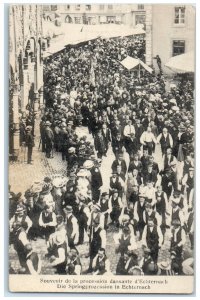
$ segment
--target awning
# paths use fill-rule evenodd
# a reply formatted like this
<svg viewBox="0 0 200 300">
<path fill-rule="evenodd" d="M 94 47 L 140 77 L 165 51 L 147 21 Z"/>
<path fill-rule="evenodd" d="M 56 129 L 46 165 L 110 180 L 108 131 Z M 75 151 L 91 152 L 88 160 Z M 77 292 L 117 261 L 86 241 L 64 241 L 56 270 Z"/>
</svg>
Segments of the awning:
<svg viewBox="0 0 200 300">
<path fill-rule="evenodd" d="M 144 34 L 146 32 L 140 28 L 132 28 L 128 26 L 122 25 L 113 24 L 99 25 L 92 25 L 74 24 L 62 23 L 60 27 L 56 26 L 50 22 L 46 21 L 43 21 L 43 28 L 44 36 L 48 36 L 53 37 L 53 35 L 57 35 L 59 37 L 52 38 L 50 44 L 52 45 L 47 50 L 43 57 L 47 57 L 57 52 L 62 50 L 65 46 L 70 45 L 74 45 L 96 39 L 100 37 L 105 38 L 120 37 L 140 34 Z"/>
<path fill-rule="evenodd" d="M 144 68 L 144 69 L 150 73 L 154 72 L 153 71 L 152 68 L 151 68 L 139 59 L 133 58 L 129 56 L 127 56 L 124 60 L 120 62 L 126 69 L 130 70 L 140 66 Z"/>
<path fill-rule="evenodd" d="M 164 65 L 173 71 L 177 73 L 193 73 L 195 70 L 195 62 L 194 51 L 192 51 L 190 52 L 172 57 L 171 56 L 170 60 Z"/>
</svg>

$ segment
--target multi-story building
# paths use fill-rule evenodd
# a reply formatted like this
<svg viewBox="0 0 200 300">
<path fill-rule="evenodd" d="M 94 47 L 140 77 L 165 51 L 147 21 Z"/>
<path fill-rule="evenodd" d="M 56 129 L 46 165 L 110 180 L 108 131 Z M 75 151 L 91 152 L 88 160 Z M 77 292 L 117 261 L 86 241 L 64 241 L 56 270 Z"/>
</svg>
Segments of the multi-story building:
<svg viewBox="0 0 200 300">
<path fill-rule="evenodd" d="M 147 50 L 147 55 L 149 59 L 148 63 L 153 65 L 157 71 L 157 67 L 156 60 L 152 58 L 159 55 L 161 59 L 163 69 L 165 73 L 170 74 L 171 72 L 168 68 L 164 67 L 165 63 L 173 56 L 191 51 L 195 49 L 195 8 L 193 5 L 177 4 L 153 4 L 151 10 L 151 15 L 149 18 L 149 33 L 146 33 L 151 45 Z M 150 60 L 151 56 L 152 57 L 151 62 Z"/>
<path fill-rule="evenodd" d="M 10 139 L 9 144 L 9 150 L 11 155 L 16 158 L 18 155 L 20 147 L 19 134 L 19 116 L 22 115 L 27 108 L 27 104 L 29 104 L 33 107 L 35 112 L 37 111 L 40 104 L 43 100 L 43 65 L 42 56 L 44 44 L 43 42 L 42 25 L 42 15 L 43 13 L 41 5 L 17 5 L 11 5 L 9 11 L 9 66 L 10 64 L 9 73 L 9 88 L 10 92 L 9 97 L 9 135 Z"/>
<path fill-rule="evenodd" d="M 43 7 L 44 13 L 47 12 L 47 19 L 54 21 L 55 15 L 54 17 L 54 12 L 59 12 L 60 16 L 61 22 L 79 24 L 106 24 L 110 23 L 121 24 L 125 24 L 130 25 L 134 27 L 139 23 L 145 24 L 145 8 L 143 4 L 138 5 L 136 4 L 67 4 L 63 5 L 44 5 Z"/>
<path fill-rule="evenodd" d="M 195 9 L 192 5 L 172 4 L 89 4 L 69 4 L 67 5 L 44 5 L 44 11 L 49 20 L 55 20 L 55 11 L 59 16 L 61 22 L 81 24 L 105 24 L 110 23 L 125 24 L 134 27 L 139 24 L 143 24 L 146 32 L 146 63 L 151 66 L 154 66 L 157 71 L 157 65 L 156 61 L 153 57 L 159 55 L 161 59 L 164 72 L 170 74 L 170 70 L 164 67 L 165 64 L 172 56 L 194 50 L 195 46 Z"/>
</svg>

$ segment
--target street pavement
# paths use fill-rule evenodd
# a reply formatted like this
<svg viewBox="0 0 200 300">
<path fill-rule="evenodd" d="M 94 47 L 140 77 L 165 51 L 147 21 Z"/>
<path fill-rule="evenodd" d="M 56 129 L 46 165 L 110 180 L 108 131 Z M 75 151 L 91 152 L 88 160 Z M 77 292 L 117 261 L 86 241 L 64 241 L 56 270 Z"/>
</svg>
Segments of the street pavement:
<svg viewBox="0 0 200 300">
<path fill-rule="evenodd" d="M 24 193 L 32 184 L 34 182 L 42 181 L 45 176 L 49 176 L 57 174 L 62 175 L 66 175 L 67 167 L 67 163 L 62 161 L 61 153 L 54 153 L 54 158 L 50 159 L 46 158 L 44 153 L 38 148 L 40 140 L 39 131 L 39 117 L 37 118 L 35 129 L 35 147 L 33 151 L 33 164 L 31 165 L 27 164 L 24 156 L 23 149 L 21 150 L 18 162 L 12 163 L 9 164 L 9 183 L 11 186 L 11 191 L 16 193 L 20 192 Z M 115 253 L 115 245 L 113 236 L 117 229 L 111 225 L 107 232 L 107 241 L 106 252 L 111 264 L 111 271 L 115 273 L 117 263 L 120 255 Z M 42 261 L 42 274 L 54 274 L 54 269 L 50 268 L 49 262 L 45 255 L 47 251 L 45 240 L 37 238 L 39 239 L 36 241 L 32 241 L 33 248 L 40 254 Z M 102 191 L 108 190 L 109 186 L 109 180 L 111 173 L 111 166 L 114 159 L 114 155 L 110 146 L 106 157 L 103 157 L 101 168 L 103 179 L 103 184 Z M 87 236 L 84 244 L 76 247 L 80 254 L 83 270 L 85 272 L 89 265 L 89 248 L 88 239 Z M 164 244 L 160 250 L 158 261 L 167 261 L 169 258 L 170 236 L 169 232 L 166 232 Z M 16 253 L 12 245 L 9 248 L 9 254 L 11 265 L 15 271 L 20 268 Z M 79 137 L 86 135 L 90 141 L 94 141 L 92 137 L 88 132 L 87 127 L 78 127 L 76 131 Z M 158 144 L 155 151 L 155 160 L 161 167 L 162 161 L 161 150 Z M 138 255 L 142 254 L 140 246 L 138 242 Z M 187 238 L 187 243 L 186 248 L 190 246 Z M 125 157 L 126 161 L 127 157 Z"/>
</svg>

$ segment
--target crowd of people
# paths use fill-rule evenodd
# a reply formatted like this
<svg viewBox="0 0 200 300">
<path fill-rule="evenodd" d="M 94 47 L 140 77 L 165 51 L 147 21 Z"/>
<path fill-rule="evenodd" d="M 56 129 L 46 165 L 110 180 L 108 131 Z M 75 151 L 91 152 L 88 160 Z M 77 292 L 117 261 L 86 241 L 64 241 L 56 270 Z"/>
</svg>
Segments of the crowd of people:
<svg viewBox="0 0 200 300">
<path fill-rule="evenodd" d="M 106 39 L 99 38 L 85 44 L 70 48 L 46 60 L 44 72 L 44 96 L 46 104 L 40 123 L 41 149 L 49 160 L 54 157 L 54 152 L 61 152 L 62 160 L 67 162 L 67 176 L 52 174 L 52 177 L 45 177 L 43 182 L 34 183 L 23 195 L 10 192 L 10 241 L 17 253 L 21 268 L 17 271 L 22 274 L 40 274 L 42 263 L 39 254 L 32 248 L 41 238 L 46 240 L 46 259 L 57 274 L 81 274 L 85 273 L 99 275 L 110 274 L 113 269 L 115 275 L 148 275 L 165 274 L 172 275 L 193 274 L 194 217 L 194 94 L 192 82 L 184 79 L 166 91 L 165 82 L 161 69 L 158 74 L 143 71 L 139 77 L 135 72 L 128 71 L 118 63 L 128 55 L 145 60 L 145 36 Z M 116 255 L 118 259 L 116 266 L 112 267 L 109 255 L 106 251 L 107 236 L 109 231 L 113 231 Z M 108 189 L 104 188 L 105 173 L 102 167 L 104 161 L 109 158 L 111 151 L 114 158 L 112 162 Z M 79 248 L 87 242 L 89 257 L 87 269 L 83 270 Z M 170 256 L 168 260 L 159 259 L 159 254 L 168 238 L 170 242 L 169 250 Z M 82 126 L 88 128 L 89 135 L 81 136 L 77 133 Z"/>
</svg>

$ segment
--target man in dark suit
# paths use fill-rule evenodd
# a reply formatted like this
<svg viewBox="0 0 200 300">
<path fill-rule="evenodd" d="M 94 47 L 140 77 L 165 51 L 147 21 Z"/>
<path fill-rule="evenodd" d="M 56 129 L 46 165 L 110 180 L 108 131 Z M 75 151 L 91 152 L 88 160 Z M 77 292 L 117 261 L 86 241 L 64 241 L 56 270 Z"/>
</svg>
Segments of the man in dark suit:
<svg viewBox="0 0 200 300">
<path fill-rule="evenodd" d="M 160 133 L 157 139 L 158 142 L 160 142 L 162 153 L 164 155 L 166 153 L 167 149 L 171 147 L 172 149 L 173 145 L 173 140 L 171 134 L 169 133 L 167 128 L 165 127 L 164 126 L 162 133 Z"/>
<path fill-rule="evenodd" d="M 149 156 L 149 163 L 152 164 L 152 168 L 154 172 L 155 171 L 157 175 L 159 172 L 159 170 L 158 163 L 154 162 L 154 157 L 153 156 Z"/>
<path fill-rule="evenodd" d="M 143 149 L 143 155 L 140 160 L 141 160 L 142 166 L 142 170 L 143 170 L 147 169 L 148 159 L 149 158 L 148 153 L 148 149 Z"/>
<path fill-rule="evenodd" d="M 120 121 L 117 119 L 112 125 L 111 123 L 111 128 L 112 136 L 116 137 L 119 133 L 121 136 L 122 132 L 122 126 L 120 125 Z"/>
<path fill-rule="evenodd" d="M 122 148 L 124 147 L 124 142 L 122 138 L 120 133 L 117 133 L 117 135 L 113 135 L 112 138 L 112 146 L 113 152 L 117 158 L 117 154 L 121 152 L 122 152 Z"/>
<path fill-rule="evenodd" d="M 145 131 L 146 131 L 151 121 L 153 120 L 150 111 L 144 119 L 143 119 L 142 123 L 144 127 Z"/>
<path fill-rule="evenodd" d="M 99 167 L 100 165 L 99 166 L 100 161 L 96 161 L 95 160 L 94 165 L 90 170 L 91 176 L 91 185 L 92 195 L 92 199 L 95 203 L 99 201 L 100 193 L 100 189 L 103 184 L 102 177 Z"/>
<path fill-rule="evenodd" d="M 104 154 L 106 157 L 106 154 L 108 150 L 109 143 L 111 143 L 111 135 L 110 130 L 105 123 L 102 125 L 102 127 L 101 131 L 102 135 L 105 145 L 105 150 Z"/>
<path fill-rule="evenodd" d="M 186 130 L 184 126 L 185 125 L 180 125 L 178 134 L 177 135 L 175 138 L 173 151 L 173 155 L 177 158 L 178 161 L 183 161 L 186 153 L 184 153 L 184 145 L 188 143 L 189 142 L 188 133 L 187 135 Z"/>
<path fill-rule="evenodd" d="M 153 170 L 153 165 L 152 163 L 148 163 L 147 170 L 145 169 L 143 170 L 142 175 L 144 185 L 146 185 L 149 181 L 153 182 L 154 186 L 156 184 L 157 180 L 157 175 L 156 171 Z"/>
<path fill-rule="evenodd" d="M 131 133 L 130 137 L 127 137 L 125 140 L 125 146 L 126 150 L 130 156 L 132 156 L 136 154 L 139 148 L 138 142 L 136 138 L 134 133 Z"/>
<path fill-rule="evenodd" d="M 161 183 L 162 189 L 167 195 L 168 199 L 171 195 L 172 191 L 172 186 L 174 190 L 177 191 L 178 181 L 177 183 L 177 178 L 174 172 L 169 168 L 167 168 L 167 170 L 166 168 L 162 177 Z"/>
<path fill-rule="evenodd" d="M 176 161 L 175 155 L 174 157 L 172 154 L 172 150 L 171 148 L 167 148 L 166 153 L 166 155 L 165 153 L 163 157 L 164 165 L 164 170 L 171 167 L 170 166 L 170 165 L 172 161 Z"/>
<path fill-rule="evenodd" d="M 116 155 L 116 160 L 113 161 L 112 167 L 112 171 L 116 172 L 117 170 L 117 166 L 121 165 L 119 166 L 121 166 L 121 170 L 125 175 L 127 171 L 127 168 L 125 160 L 123 159 L 123 155 L 124 154 L 120 153 Z"/>
<path fill-rule="evenodd" d="M 140 119 L 136 119 L 135 130 L 135 135 L 139 145 L 140 143 L 140 138 L 143 132 L 144 132 L 144 128 L 142 124 L 140 123 Z"/>
<path fill-rule="evenodd" d="M 106 151 L 106 147 L 104 139 L 100 130 L 99 132 L 98 130 L 97 135 L 95 135 L 94 141 L 95 149 L 97 152 L 98 159 L 99 158 L 101 159 L 103 155 L 106 155 L 104 154 L 108 151 Z"/>
<path fill-rule="evenodd" d="M 46 128 L 45 129 L 44 135 L 46 148 L 45 150 L 46 152 L 46 156 L 47 158 L 51 158 L 52 156 L 53 145 L 54 139 L 54 135 L 52 129 L 50 128 L 51 124 L 48 120 L 45 124 Z"/>
<path fill-rule="evenodd" d="M 32 132 L 31 133 L 32 128 L 31 126 L 27 126 L 26 129 L 26 145 L 28 150 L 27 157 L 27 163 L 30 164 L 31 164 L 32 156 L 32 150 L 34 146 L 34 138 Z"/>
</svg>

